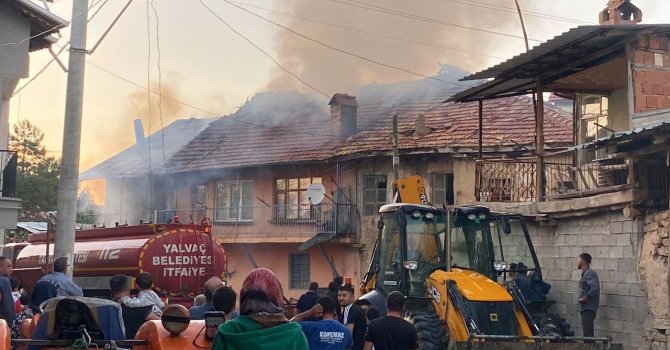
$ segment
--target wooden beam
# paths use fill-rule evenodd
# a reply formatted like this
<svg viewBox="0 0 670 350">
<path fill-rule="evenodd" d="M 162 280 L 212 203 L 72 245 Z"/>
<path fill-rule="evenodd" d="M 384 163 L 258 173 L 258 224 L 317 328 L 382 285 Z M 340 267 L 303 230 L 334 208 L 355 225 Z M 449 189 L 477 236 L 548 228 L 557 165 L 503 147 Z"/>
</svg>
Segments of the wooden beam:
<svg viewBox="0 0 670 350">
<path fill-rule="evenodd" d="M 536 160 L 536 202 L 540 202 L 543 200 L 545 189 L 544 182 L 544 112 L 543 89 L 541 78 L 537 76 L 536 87 L 537 96 L 536 111 L 536 136 L 535 140 Z"/>
<path fill-rule="evenodd" d="M 483 100 L 479 100 L 479 105 L 478 126 L 478 134 L 479 138 L 478 143 L 478 159 L 482 160 L 483 146 Z"/>
</svg>

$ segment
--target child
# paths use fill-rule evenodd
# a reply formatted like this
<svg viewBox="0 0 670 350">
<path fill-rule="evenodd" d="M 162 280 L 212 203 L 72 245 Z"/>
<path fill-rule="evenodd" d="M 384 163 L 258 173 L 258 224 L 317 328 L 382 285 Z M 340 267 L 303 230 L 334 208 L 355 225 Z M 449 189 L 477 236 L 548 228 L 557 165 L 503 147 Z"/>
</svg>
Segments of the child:
<svg viewBox="0 0 670 350">
<path fill-rule="evenodd" d="M 12 295 L 14 300 L 15 306 L 16 314 L 20 313 L 22 310 L 22 305 L 20 300 L 21 294 L 19 291 L 20 284 L 19 280 L 14 278 L 10 278 L 10 280 L 12 291 Z"/>
<path fill-rule="evenodd" d="M 165 306 L 165 305 L 158 295 L 151 289 L 153 283 L 151 274 L 145 272 L 137 274 L 136 281 L 139 292 L 137 298 L 127 297 L 122 300 L 125 306 L 132 308 L 152 306 L 152 312 L 159 317 L 162 316 L 162 310 Z"/>
</svg>

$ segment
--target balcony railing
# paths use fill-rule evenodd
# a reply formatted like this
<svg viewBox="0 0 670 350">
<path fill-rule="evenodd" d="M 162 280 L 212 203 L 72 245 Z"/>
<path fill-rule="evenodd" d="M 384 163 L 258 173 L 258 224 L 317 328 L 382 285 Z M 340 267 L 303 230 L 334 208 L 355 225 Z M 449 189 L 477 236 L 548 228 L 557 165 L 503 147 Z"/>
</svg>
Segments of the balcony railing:
<svg viewBox="0 0 670 350">
<path fill-rule="evenodd" d="M 321 204 L 313 206 L 265 206 L 243 207 L 228 207 L 208 209 L 193 209 L 159 210 L 155 211 L 153 220 L 158 223 L 168 223 L 173 221 L 175 216 L 182 222 L 199 222 L 205 218 L 210 219 L 215 233 L 219 233 L 225 236 L 248 236 L 269 237 L 281 235 L 288 236 L 310 236 L 321 232 L 342 235 L 348 235 L 356 233 L 356 227 L 357 219 L 355 206 L 342 204 Z"/>
<path fill-rule="evenodd" d="M 631 187 L 630 175 L 630 159 L 605 159 L 593 161 L 580 165 L 546 162 L 542 172 L 544 177 L 543 196 L 544 200 L 561 199 L 594 195 L 618 191 Z M 478 201 L 485 202 L 530 202 L 535 201 L 538 187 L 536 183 L 536 176 L 537 166 L 534 160 L 511 161 L 507 160 L 486 160 L 477 162 L 475 192 Z"/>
</svg>

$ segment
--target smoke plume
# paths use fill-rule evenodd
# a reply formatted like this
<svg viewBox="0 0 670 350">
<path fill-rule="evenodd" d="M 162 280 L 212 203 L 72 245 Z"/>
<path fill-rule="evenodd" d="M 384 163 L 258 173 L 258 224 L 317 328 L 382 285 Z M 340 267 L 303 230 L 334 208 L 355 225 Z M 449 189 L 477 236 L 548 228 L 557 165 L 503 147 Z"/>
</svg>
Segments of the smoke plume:
<svg viewBox="0 0 670 350">
<path fill-rule="evenodd" d="M 131 93 L 127 96 L 126 103 L 123 107 L 122 112 L 113 116 L 102 116 L 98 118 L 87 118 L 88 122 L 96 123 L 95 133 L 84 133 L 82 143 L 91 149 L 83 150 L 82 155 L 80 169 L 84 170 L 117 153 L 135 143 L 133 119 L 142 119 L 146 137 L 147 136 L 161 129 L 161 125 L 166 126 L 173 121 L 184 117 L 184 106 L 173 100 L 180 100 L 178 87 L 182 81 L 181 77 L 174 73 L 166 73 L 161 82 L 162 100 L 157 93 L 148 96 L 146 90 L 138 90 Z M 155 92 L 159 91 L 158 81 L 150 83 L 150 89 Z"/>
<path fill-rule="evenodd" d="M 465 69 L 475 70 L 500 60 L 487 55 L 502 54 L 501 45 L 516 52 L 524 49 L 522 39 L 503 36 L 394 15 L 384 9 L 391 9 L 455 24 L 518 35 L 522 35 L 518 20 L 513 14 L 493 11 L 478 11 L 470 7 L 447 1 L 414 1 L 392 0 L 373 2 L 374 0 L 355 1 L 339 0 L 296 0 L 282 6 L 282 12 L 369 32 L 430 44 L 422 45 L 362 33 L 275 13 L 271 15 L 272 19 L 308 36 L 316 38 L 325 43 L 376 60 L 430 76 L 439 70 L 441 64 L 453 64 Z M 420 77 L 378 65 L 334 51 L 299 37 L 279 28 L 275 40 L 276 50 L 280 63 L 309 82 L 328 93 L 352 91 L 365 84 L 375 82 L 381 83 L 419 79 Z M 268 89 L 306 88 L 281 70 L 276 68 Z M 253 11 L 266 16 L 267 12 L 249 7 Z M 370 7 L 366 3 L 377 7 L 371 11 L 357 6 Z M 478 52 L 486 55 L 476 55 L 470 52 Z"/>
</svg>

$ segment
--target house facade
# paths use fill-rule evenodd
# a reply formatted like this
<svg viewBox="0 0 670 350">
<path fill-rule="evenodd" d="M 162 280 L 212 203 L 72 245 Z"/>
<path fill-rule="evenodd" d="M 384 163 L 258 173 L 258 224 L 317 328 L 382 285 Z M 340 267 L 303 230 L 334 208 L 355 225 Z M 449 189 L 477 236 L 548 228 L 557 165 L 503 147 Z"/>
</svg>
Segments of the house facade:
<svg viewBox="0 0 670 350">
<path fill-rule="evenodd" d="M 522 94 L 552 92 L 572 99 L 574 129 L 572 135 L 572 147 L 560 152 L 538 151 L 535 156 L 515 159 L 488 159 L 478 163 L 475 189 L 476 201 L 498 210 L 520 212 L 535 220 L 532 229 L 545 277 L 552 285 L 551 298 L 558 301 L 555 310 L 566 315 L 579 335 L 581 331 L 576 295 L 580 275 L 576 267 L 576 257 L 584 251 L 594 256 L 593 268 L 599 273 L 601 285 L 601 304 L 596 322 L 596 335 L 612 336 L 615 341 L 623 343 L 626 349 L 667 347 L 668 311 L 668 274 L 663 240 L 666 234 L 668 202 L 668 143 L 665 137 L 670 108 L 669 24 L 634 25 L 642 19 L 639 10 L 627 1 L 611 1 L 601 16 L 603 25 L 575 28 L 512 59 L 466 78 L 492 80 L 481 86 L 464 91 L 450 99 L 461 103 L 486 105 L 495 99 Z M 535 140 L 542 140 L 542 124 L 548 121 L 542 109 L 537 109 Z M 507 193 L 503 196 L 491 197 L 487 193 Z M 519 195 L 520 191 L 531 191 L 529 196 Z"/>
<path fill-rule="evenodd" d="M 21 206 L 21 200 L 15 196 L 15 188 L 17 165 L 17 153 L 8 149 L 9 141 L 9 112 L 10 100 L 15 93 L 19 81 L 29 76 L 29 53 L 39 50 L 49 48 L 57 39 L 53 35 L 69 23 L 29 0 L 2 0 L 0 4 L 0 229 L 16 229 L 18 213 Z"/>
<path fill-rule="evenodd" d="M 325 287 L 337 274 L 357 285 L 367 270 L 371 251 L 377 234 L 378 208 L 392 201 L 391 120 L 394 115 L 399 115 L 400 176 L 420 175 L 425 179 L 432 204 L 465 204 L 474 201 L 475 171 L 478 157 L 477 108 L 442 102 L 444 93 L 455 90 L 440 86 L 423 90 L 421 94 L 398 94 L 398 86 L 389 88 L 392 93 L 361 90 L 357 97 L 336 93 L 329 103 L 294 92 L 271 92 L 257 95 L 237 112 L 212 123 L 171 158 L 169 170 L 156 180 L 160 187 L 171 190 L 156 197 L 175 198 L 153 216 L 158 223 L 176 219 L 185 222 L 211 220 L 213 236 L 224 245 L 228 258 L 227 282 L 234 287 L 241 285 L 246 273 L 256 267 L 268 267 L 277 273 L 284 286 L 287 297 L 297 298 L 313 280 Z M 525 97 L 514 97 L 488 107 L 488 121 L 497 124 L 482 134 L 483 155 L 495 156 L 528 155 L 532 144 L 532 100 Z M 561 150 L 570 143 L 571 127 L 569 116 L 558 109 L 547 106 L 552 122 L 547 125 L 547 150 Z M 326 196 L 319 202 L 311 202 L 309 188 L 315 184 L 322 184 Z M 417 88 L 414 84 L 405 88 L 410 92 Z"/>
</svg>

